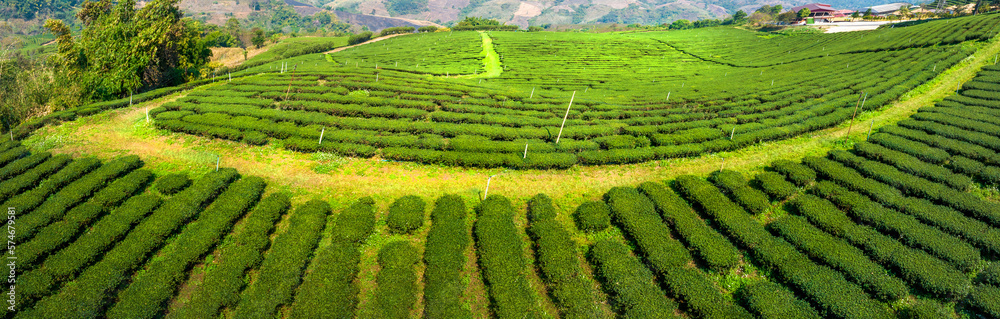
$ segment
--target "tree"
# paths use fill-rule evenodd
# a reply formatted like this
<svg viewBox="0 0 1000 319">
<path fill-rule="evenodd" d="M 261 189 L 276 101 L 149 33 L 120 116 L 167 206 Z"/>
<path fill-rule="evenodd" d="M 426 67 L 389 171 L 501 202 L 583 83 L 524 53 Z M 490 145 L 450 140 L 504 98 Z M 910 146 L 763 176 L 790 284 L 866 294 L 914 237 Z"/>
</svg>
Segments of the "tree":
<svg viewBox="0 0 1000 319">
<path fill-rule="evenodd" d="M 795 22 L 798 18 L 798 14 L 796 12 L 788 11 L 789 12 L 785 12 L 778 15 L 776 20 L 780 22 L 787 23 L 791 23 Z"/>
<path fill-rule="evenodd" d="M 743 21 L 748 17 L 747 13 L 742 10 L 739 10 L 732 16 L 734 23 L 739 23 Z"/>
<path fill-rule="evenodd" d="M 865 19 L 871 19 L 873 15 L 872 13 L 872 9 L 870 8 L 869 8 L 864 12 L 863 17 Z"/>
<path fill-rule="evenodd" d="M 797 12 L 797 16 L 799 19 L 803 19 L 807 17 L 811 14 L 811 11 L 807 8 L 803 8 Z"/>
<path fill-rule="evenodd" d="M 136 0 L 123 0 L 113 3 L 109 0 L 85 1 L 76 15 L 85 25 L 78 38 L 74 39 L 68 26 L 61 20 L 46 20 L 45 27 L 57 36 L 58 53 L 50 58 L 50 64 L 58 66 L 57 76 L 67 78 L 69 82 L 81 87 L 79 100 L 104 99 L 123 96 L 130 92 L 177 84 L 200 76 L 199 70 L 208 62 L 211 52 L 200 39 L 201 27 L 199 22 L 184 18 L 176 3 L 180 0 L 152 0 L 140 9 L 136 9 Z"/>
<path fill-rule="evenodd" d="M 692 22 L 688 20 L 684 19 L 680 19 L 675 21 L 671 24 L 669 28 L 671 29 L 678 30 L 688 29 L 692 27 Z"/>
<path fill-rule="evenodd" d="M 909 17 L 910 13 L 910 11 L 909 7 L 904 5 L 898 10 L 898 15 L 903 18 L 905 18 Z"/>
<path fill-rule="evenodd" d="M 259 48 L 264 44 L 266 40 L 265 33 L 261 28 L 254 28 L 252 31 L 253 36 L 251 40 L 251 42 L 255 47 Z"/>
</svg>

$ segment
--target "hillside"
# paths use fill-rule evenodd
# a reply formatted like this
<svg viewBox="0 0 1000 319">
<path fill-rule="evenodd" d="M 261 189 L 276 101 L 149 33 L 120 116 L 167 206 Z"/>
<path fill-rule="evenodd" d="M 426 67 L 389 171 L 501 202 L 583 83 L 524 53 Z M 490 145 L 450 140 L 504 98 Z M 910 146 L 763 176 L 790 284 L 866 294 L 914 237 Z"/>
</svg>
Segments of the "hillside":
<svg viewBox="0 0 1000 319">
<path fill-rule="evenodd" d="M 7 244 L 0 248 L 11 268 L 7 307 L 0 307 L 1 318 L 175 318 L 495 318 L 499 319 L 608 318 L 867 319 L 915 318 L 954 319 L 1000 318 L 1000 39 L 1000 13 L 990 13 L 854 32 L 775 34 L 728 27 L 667 31 L 601 33 L 460 31 L 392 35 L 349 46 L 347 37 L 297 37 L 285 39 L 233 72 L 31 118 L 0 137 L 0 207 L 7 207 Z"/>
</svg>

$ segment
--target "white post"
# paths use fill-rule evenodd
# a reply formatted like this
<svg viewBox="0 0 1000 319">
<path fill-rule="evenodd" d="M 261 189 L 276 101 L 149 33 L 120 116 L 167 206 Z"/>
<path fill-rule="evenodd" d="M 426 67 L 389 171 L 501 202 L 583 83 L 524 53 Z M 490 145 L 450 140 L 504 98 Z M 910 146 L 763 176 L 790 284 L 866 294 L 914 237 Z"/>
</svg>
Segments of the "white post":
<svg viewBox="0 0 1000 319">
<path fill-rule="evenodd" d="M 491 180 L 496 174 L 495 175 L 491 175 L 488 179 L 486 189 L 485 188 L 483 199 L 484 199 L 484 201 L 488 194 L 488 191 Z"/>
<path fill-rule="evenodd" d="M 379 78 L 379 74 L 376 74 L 376 82 L 378 82 Z"/>
<path fill-rule="evenodd" d="M 722 171 L 724 168 L 725 162 L 725 158 L 722 158 L 722 163 L 720 167 L 720 171 Z"/>
<path fill-rule="evenodd" d="M 321 134 L 319 138 L 318 144 L 321 144 L 322 142 L 325 131 L 325 127 L 323 127 L 321 131 Z"/>
<path fill-rule="evenodd" d="M 226 82 L 231 81 L 231 73 L 228 73 L 228 81 Z"/>
<path fill-rule="evenodd" d="M 585 88 L 585 94 L 588 90 L 589 92 L 589 87 Z"/>
<path fill-rule="evenodd" d="M 529 97 L 529 99 L 533 98 L 533 93 L 535 89 L 535 87 L 533 87 L 531 91 L 531 93 Z"/>
<path fill-rule="evenodd" d="M 146 107 L 145 111 L 146 119 L 147 124 L 149 121 L 149 109 L 150 108 Z"/>
<path fill-rule="evenodd" d="M 10 140 L 13 141 L 12 129 L 9 131 L 10 135 Z"/>
<path fill-rule="evenodd" d="M 870 136 L 873 126 L 874 122 L 874 119 L 872 119 L 871 123 L 870 128 L 866 137 L 866 142 Z"/>
<path fill-rule="evenodd" d="M 478 83 L 479 84 L 481 84 L 482 79 L 480 79 Z"/>
<path fill-rule="evenodd" d="M 734 126 L 731 132 L 730 140 L 732 140 L 734 136 L 735 130 L 735 126 Z"/>
<path fill-rule="evenodd" d="M 936 71 L 936 64 L 935 64 L 932 70 L 932 72 Z"/>
<path fill-rule="evenodd" d="M 526 155 L 528 147 L 528 143 L 526 143 L 526 144 L 523 157 L 522 157 L 523 159 L 526 158 Z"/>
<path fill-rule="evenodd" d="M 683 88 L 685 83 L 683 82 L 682 81 L 682 86 L 681 87 Z"/>
<path fill-rule="evenodd" d="M 217 158 L 217 164 L 216 171 L 220 170 L 219 169 L 219 165 L 221 161 L 221 156 L 220 156 L 218 157 Z"/>
<path fill-rule="evenodd" d="M 129 106 L 131 106 L 133 101 L 133 95 L 134 94 L 130 93 L 130 99 Z"/>
<path fill-rule="evenodd" d="M 668 91 L 668 94 L 666 98 L 666 101 L 669 101 L 669 99 L 671 92 Z"/>
<path fill-rule="evenodd" d="M 568 117 L 568 114 L 570 110 L 573 100 L 575 97 L 575 92 L 577 91 L 574 91 L 569 104 L 560 128 L 559 134 L 558 132 L 556 143 L 558 143 L 561 137 L 561 134 L 563 130 L 566 121 Z"/>
<path fill-rule="evenodd" d="M 398 61 L 396 61 L 394 67 L 398 67 Z"/>
<path fill-rule="evenodd" d="M 868 93 L 865 93 L 865 95 L 862 102 L 861 107 L 862 112 L 864 109 L 864 105 L 866 101 Z"/>
<path fill-rule="evenodd" d="M 771 86 L 773 86 L 774 82 L 774 81 L 772 78 Z"/>
</svg>

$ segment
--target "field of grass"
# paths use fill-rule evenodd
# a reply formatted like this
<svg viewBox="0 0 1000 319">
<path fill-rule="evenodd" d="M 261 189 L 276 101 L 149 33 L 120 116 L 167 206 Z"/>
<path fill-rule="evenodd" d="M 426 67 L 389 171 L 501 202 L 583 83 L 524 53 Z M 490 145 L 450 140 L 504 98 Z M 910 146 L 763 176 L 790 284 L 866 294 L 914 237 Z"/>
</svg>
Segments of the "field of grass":
<svg viewBox="0 0 1000 319">
<path fill-rule="evenodd" d="M 126 318 L 280 317 L 397 318 L 892 318 L 987 318 L 1000 316 L 1000 66 L 994 64 L 1000 45 L 991 28 L 1000 16 L 992 14 L 844 35 L 805 34 L 776 36 L 723 28 L 667 32 L 613 34 L 464 32 L 401 36 L 331 54 L 310 54 L 265 63 L 189 88 L 144 95 L 134 104 L 114 102 L 72 110 L 23 127 L 24 140 L 0 143 L 0 202 L 17 216 L 10 254 L 18 258 L 17 310 L 0 313 L 5 318 L 103 317 Z M 437 57 L 436 71 L 383 65 L 383 59 L 418 59 L 429 38 L 459 49 Z M 771 56 L 767 44 L 802 46 L 815 42 L 831 44 L 830 58 L 809 49 Z M 491 42 L 503 72 L 486 76 L 460 68 L 480 66 L 489 53 Z M 577 90 L 559 145 L 550 134 L 558 129 L 572 90 Z M 655 81 L 685 86 L 667 101 Z M 758 82 L 766 72 L 774 72 L 775 88 Z M 560 156 L 573 156 L 572 165 L 554 165 Z M 776 64 L 759 65 L 754 56 L 770 57 Z M 869 103 L 854 116 L 857 97 Z M 276 64 L 299 68 L 279 74 Z M 831 64 L 859 62 L 849 70 Z M 665 71 L 641 73 L 658 65 Z M 389 45 L 396 56 L 382 56 Z M 837 44 L 837 39 L 867 46 Z M 358 59 L 355 66 L 338 59 Z"/>
</svg>

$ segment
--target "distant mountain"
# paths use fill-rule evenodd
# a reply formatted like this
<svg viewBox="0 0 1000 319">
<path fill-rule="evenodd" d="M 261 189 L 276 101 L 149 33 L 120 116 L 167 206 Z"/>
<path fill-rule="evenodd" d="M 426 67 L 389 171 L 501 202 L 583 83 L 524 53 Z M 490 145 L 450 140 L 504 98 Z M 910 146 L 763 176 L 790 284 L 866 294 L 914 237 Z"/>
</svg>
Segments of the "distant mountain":
<svg viewBox="0 0 1000 319">
<path fill-rule="evenodd" d="M 515 24 L 524 27 L 531 25 L 592 23 L 655 24 L 671 22 L 678 19 L 721 19 L 741 10 L 751 13 L 762 5 L 782 5 L 786 8 L 814 2 L 803 0 L 784 1 L 780 0 L 549 0 L 531 1 L 509 0 L 313 0 L 317 6 L 323 6 L 333 9 L 366 14 L 427 20 L 445 24 L 459 20 L 466 16 L 492 18 L 510 24 Z M 839 9 L 855 9 L 868 6 L 896 2 L 891 0 L 837 0 L 823 2 Z"/>
</svg>

